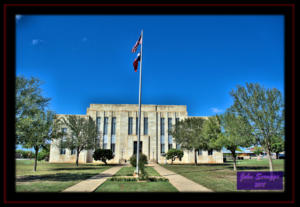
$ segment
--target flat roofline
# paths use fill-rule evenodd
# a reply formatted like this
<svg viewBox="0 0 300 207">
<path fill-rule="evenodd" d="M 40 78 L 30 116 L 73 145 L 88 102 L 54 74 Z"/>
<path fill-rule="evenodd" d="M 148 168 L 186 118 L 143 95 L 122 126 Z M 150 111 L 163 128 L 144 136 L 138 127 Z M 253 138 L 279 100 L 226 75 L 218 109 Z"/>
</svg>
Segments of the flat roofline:
<svg viewBox="0 0 300 207">
<path fill-rule="evenodd" d="M 90 106 L 93 105 L 120 105 L 124 106 L 129 105 L 133 106 L 134 105 L 138 106 L 140 104 L 90 104 Z M 143 105 L 152 106 L 185 106 L 185 107 L 188 105 L 166 105 L 152 104 L 141 104 L 143 107 Z"/>
</svg>

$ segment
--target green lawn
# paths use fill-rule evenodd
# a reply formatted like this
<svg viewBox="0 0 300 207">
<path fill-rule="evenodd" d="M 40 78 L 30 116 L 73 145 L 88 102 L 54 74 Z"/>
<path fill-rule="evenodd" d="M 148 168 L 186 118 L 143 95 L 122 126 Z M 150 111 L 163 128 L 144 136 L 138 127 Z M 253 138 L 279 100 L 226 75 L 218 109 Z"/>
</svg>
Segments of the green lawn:
<svg viewBox="0 0 300 207">
<path fill-rule="evenodd" d="M 33 168 L 34 160 L 16 160 L 16 192 L 59 192 L 77 183 L 90 177 L 100 173 L 105 170 L 110 168 L 110 166 L 97 165 L 93 164 L 81 164 L 77 167 L 74 163 L 50 163 L 43 161 L 39 161 L 37 167 L 37 171 L 34 173 Z"/>
<path fill-rule="evenodd" d="M 100 186 L 98 188 L 95 192 L 178 192 L 176 188 L 167 181 L 155 181 L 157 182 L 144 181 L 140 182 L 136 181 L 114 181 L 108 180 L 105 182 Z M 118 171 L 113 177 L 122 176 L 132 176 L 135 169 L 134 167 L 124 167 Z M 151 167 L 146 166 L 145 171 L 147 172 L 148 176 L 161 176 Z"/>
<path fill-rule="evenodd" d="M 179 174 L 204 186 L 217 192 L 223 192 L 236 191 L 236 174 L 233 170 L 232 162 L 227 162 L 223 164 L 199 164 L 198 166 L 192 165 L 162 165 L 163 167 Z M 238 160 L 237 167 L 238 171 L 269 171 L 268 164 L 268 160 Z M 284 160 L 273 160 L 274 171 L 284 171 Z"/>
<path fill-rule="evenodd" d="M 132 167 L 123 167 L 122 169 L 117 172 L 114 176 L 132 176 L 136 168 Z M 150 176 L 161 176 L 151 167 L 146 166 L 145 169 L 145 170 L 149 177 Z"/>
<path fill-rule="evenodd" d="M 110 181 L 108 180 L 99 187 L 95 192 L 178 192 L 176 188 L 172 186 L 169 182 L 160 182 L 162 181 L 156 182 L 141 182 L 131 181 L 125 182 L 127 181 L 120 182 Z"/>
</svg>

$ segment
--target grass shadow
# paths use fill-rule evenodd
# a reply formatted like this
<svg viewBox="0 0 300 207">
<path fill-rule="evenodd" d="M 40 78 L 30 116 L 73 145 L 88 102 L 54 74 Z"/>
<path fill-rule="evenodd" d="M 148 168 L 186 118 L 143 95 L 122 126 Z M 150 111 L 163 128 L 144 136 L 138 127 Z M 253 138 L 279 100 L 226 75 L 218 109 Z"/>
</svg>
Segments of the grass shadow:
<svg viewBox="0 0 300 207">
<path fill-rule="evenodd" d="M 70 181 L 87 179 L 92 177 L 96 175 L 98 175 L 98 173 L 86 173 L 82 174 L 74 173 L 59 173 L 55 174 L 37 175 L 24 176 L 16 178 L 16 182 L 25 182 L 44 181 Z M 111 176 L 110 174 L 101 174 L 101 177 L 106 177 Z M 100 178 L 98 177 L 94 178 L 96 179 Z"/>
</svg>

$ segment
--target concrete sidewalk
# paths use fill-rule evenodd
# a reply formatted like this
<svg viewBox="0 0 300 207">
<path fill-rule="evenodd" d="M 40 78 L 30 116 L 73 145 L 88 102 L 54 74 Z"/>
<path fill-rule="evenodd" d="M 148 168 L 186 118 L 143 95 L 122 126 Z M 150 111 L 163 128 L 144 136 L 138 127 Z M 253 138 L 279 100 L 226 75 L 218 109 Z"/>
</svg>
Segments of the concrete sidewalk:
<svg viewBox="0 0 300 207">
<path fill-rule="evenodd" d="M 213 192 L 213 191 L 199 184 L 171 171 L 168 170 L 161 166 L 157 164 L 154 163 L 150 165 L 162 176 L 170 180 L 168 181 L 180 192 Z"/>
<path fill-rule="evenodd" d="M 68 188 L 61 192 L 92 192 L 96 190 L 98 186 L 99 186 L 103 183 L 110 177 L 111 177 L 120 170 L 123 166 L 116 166 L 104 171 L 99 174 L 88 179 L 78 183 Z"/>
</svg>

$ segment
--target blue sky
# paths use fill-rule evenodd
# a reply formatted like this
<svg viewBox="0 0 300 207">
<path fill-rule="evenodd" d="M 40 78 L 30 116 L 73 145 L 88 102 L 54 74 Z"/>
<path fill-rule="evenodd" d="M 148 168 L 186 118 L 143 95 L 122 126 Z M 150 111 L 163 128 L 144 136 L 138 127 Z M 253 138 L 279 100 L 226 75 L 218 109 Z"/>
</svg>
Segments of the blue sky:
<svg viewBox="0 0 300 207">
<path fill-rule="evenodd" d="M 139 37 L 141 29 L 144 29 L 143 54 L 143 73 L 142 104 L 187 105 L 188 115 L 193 116 L 208 116 L 223 112 L 234 102 L 228 93 L 238 85 L 245 85 L 245 83 L 258 83 L 267 88 L 278 88 L 283 94 L 284 86 L 284 17 L 279 15 L 128 15 L 31 15 L 18 15 L 16 19 L 16 75 L 32 76 L 41 79 L 44 83 L 42 87 L 44 96 L 52 98 L 49 108 L 59 114 L 85 114 L 89 104 L 103 103 L 110 104 L 138 104 L 138 95 L 139 73 L 134 72 L 132 64 L 136 55 L 131 52 L 131 48 Z"/>
</svg>

